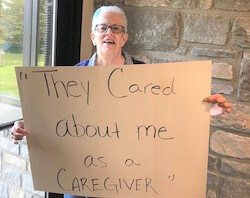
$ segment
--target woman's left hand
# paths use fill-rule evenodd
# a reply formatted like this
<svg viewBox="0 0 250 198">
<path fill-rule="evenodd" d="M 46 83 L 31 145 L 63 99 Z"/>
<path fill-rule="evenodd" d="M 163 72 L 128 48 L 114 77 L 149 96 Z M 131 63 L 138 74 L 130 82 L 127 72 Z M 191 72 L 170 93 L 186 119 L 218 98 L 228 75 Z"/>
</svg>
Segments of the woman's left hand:
<svg viewBox="0 0 250 198">
<path fill-rule="evenodd" d="M 216 95 L 212 95 L 204 99 L 205 102 L 209 102 L 211 104 L 210 115 L 213 116 L 220 115 L 224 113 L 225 112 L 229 112 L 227 113 L 231 112 L 232 108 L 232 103 L 228 102 L 226 98 L 220 94 L 214 94 Z"/>
</svg>

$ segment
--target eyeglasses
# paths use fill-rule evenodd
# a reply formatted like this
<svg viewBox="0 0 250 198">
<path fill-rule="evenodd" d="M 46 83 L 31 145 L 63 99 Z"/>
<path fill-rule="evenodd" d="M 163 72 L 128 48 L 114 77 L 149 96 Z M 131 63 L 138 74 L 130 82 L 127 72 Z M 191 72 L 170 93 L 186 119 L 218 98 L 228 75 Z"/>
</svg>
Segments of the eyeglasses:
<svg viewBox="0 0 250 198">
<path fill-rule="evenodd" d="M 109 30 L 108 29 L 109 27 L 114 34 L 118 34 L 124 32 L 125 32 L 124 26 L 118 25 L 109 25 L 111 26 L 104 24 L 97 24 L 95 28 L 95 31 L 98 31 L 99 33 L 103 33 Z"/>
</svg>

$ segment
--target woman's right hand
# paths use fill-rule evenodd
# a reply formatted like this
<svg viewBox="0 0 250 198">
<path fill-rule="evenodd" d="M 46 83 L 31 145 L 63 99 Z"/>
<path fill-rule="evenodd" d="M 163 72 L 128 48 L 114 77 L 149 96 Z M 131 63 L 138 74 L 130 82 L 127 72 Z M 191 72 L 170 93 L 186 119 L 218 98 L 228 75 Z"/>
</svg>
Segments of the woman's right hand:
<svg viewBox="0 0 250 198">
<path fill-rule="evenodd" d="M 11 128 L 11 133 L 13 141 L 14 139 L 14 144 L 18 144 L 18 140 L 22 140 L 24 136 L 29 135 L 30 133 L 30 131 L 24 128 L 24 124 L 23 120 L 19 120 L 21 121 L 17 121 L 13 124 L 15 125 Z"/>
</svg>

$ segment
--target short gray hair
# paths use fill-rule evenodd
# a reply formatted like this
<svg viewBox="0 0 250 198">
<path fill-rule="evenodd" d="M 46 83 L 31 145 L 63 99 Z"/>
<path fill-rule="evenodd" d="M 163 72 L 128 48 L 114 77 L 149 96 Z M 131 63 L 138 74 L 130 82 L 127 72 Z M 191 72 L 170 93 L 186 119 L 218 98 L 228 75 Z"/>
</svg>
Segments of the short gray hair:
<svg viewBox="0 0 250 198">
<path fill-rule="evenodd" d="M 96 31 L 95 30 L 95 28 L 97 24 L 97 20 L 99 15 L 103 13 L 109 13 L 107 12 L 115 13 L 119 14 L 123 19 L 124 24 L 123 24 L 125 29 L 125 33 L 127 33 L 127 18 L 123 10 L 117 6 L 103 6 L 99 8 L 94 12 L 92 20 L 92 32 Z"/>
</svg>

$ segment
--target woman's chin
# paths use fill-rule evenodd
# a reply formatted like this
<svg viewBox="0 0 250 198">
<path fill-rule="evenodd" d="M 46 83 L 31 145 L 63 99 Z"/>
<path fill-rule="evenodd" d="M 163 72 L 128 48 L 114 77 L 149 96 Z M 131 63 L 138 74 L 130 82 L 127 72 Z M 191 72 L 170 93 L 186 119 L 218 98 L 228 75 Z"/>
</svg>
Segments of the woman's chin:
<svg viewBox="0 0 250 198">
<path fill-rule="evenodd" d="M 105 54 L 114 54 L 116 50 L 114 49 L 116 48 L 110 47 L 104 47 L 106 48 L 102 49 L 102 53 Z"/>
</svg>

